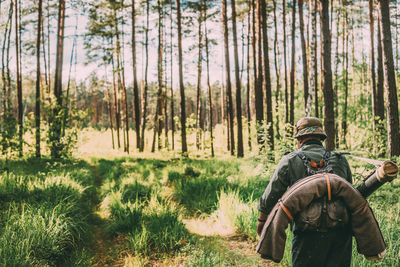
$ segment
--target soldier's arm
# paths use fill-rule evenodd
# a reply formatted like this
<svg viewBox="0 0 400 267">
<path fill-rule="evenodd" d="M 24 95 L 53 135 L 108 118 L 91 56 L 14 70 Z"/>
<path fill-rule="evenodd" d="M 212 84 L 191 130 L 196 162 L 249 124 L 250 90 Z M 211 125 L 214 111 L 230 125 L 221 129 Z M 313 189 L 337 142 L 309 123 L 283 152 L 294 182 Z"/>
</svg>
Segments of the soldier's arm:
<svg viewBox="0 0 400 267">
<path fill-rule="evenodd" d="M 289 176 L 288 159 L 285 155 L 278 164 L 274 173 L 271 178 L 269 183 L 260 199 L 259 203 L 258 208 L 260 212 L 260 219 L 266 219 L 266 218 L 274 206 L 277 202 L 282 196 L 287 189 L 289 185 Z"/>
<path fill-rule="evenodd" d="M 347 174 L 345 178 L 346 178 L 346 180 L 352 184 L 353 183 L 352 180 L 352 175 L 350 166 L 346 158 L 343 156 L 346 166 L 346 174 Z"/>
</svg>

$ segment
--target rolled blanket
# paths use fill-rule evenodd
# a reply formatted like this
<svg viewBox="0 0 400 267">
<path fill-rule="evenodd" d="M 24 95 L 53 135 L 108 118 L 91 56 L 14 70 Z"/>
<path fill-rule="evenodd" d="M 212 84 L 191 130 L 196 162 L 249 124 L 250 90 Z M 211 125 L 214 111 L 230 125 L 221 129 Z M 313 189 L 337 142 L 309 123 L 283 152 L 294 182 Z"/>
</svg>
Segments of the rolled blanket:
<svg viewBox="0 0 400 267">
<path fill-rule="evenodd" d="M 268 217 L 261 234 L 256 250 L 264 258 L 272 260 L 279 263 L 283 257 L 286 239 L 286 235 L 285 231 L 289 223 L 297 213 L 303 210 L 315 199 L 321 198 L 326 195 L 330 197 L 342 198 L 351 214 L 350 223 L 351 228 L 357 243 L 357 251 L 368 259 L 373 259 L 382 258 L 386 251 L 386 246 L 378 224 L 368 203 L 356 189 L 348 182 L 344 179 L 334 174 L 326 173 L 322 173 L 307 177 L 300 180 L 290 187 L 274 207 Z"/>
</svg>

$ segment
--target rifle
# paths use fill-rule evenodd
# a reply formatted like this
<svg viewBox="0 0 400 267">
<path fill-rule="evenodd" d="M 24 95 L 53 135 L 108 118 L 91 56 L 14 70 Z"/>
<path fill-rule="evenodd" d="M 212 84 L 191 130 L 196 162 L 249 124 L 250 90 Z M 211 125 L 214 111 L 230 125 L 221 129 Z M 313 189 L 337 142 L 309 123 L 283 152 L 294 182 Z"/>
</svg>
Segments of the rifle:
<svg viewBox="0 0 400 267">
<path fill-rule="evenodd" d="M 361 194 L 365 199 L 374 192 L 384 184 L 393 181 L 397 176 L 399 170 L 397 164 L 394 162 L 389 160 L 383 161 L 375 160 L 352 155 L 348 152 L 343 152 L 340 154 L 350 156 L 356 159 L 362 160 L 372 164 L 379 166 L 364 179 L 362 184 L 357 187 L 357 189 Z"/>
</svg>

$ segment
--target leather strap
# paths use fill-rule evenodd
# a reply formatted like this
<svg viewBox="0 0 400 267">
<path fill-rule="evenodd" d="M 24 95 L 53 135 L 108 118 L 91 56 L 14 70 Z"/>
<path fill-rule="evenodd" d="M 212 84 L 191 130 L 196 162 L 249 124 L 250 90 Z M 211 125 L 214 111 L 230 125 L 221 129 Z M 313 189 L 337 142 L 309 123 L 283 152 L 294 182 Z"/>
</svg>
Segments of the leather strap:
<svg viewBox="0 0 400 267">
<path fill-rule="evenodd" d="M 280 205 L 282 209 L 291 221 L 293 220 L 293 217 L 289 210 L 286 208 L 282 202 L 283 201 L 279 201 L 279 205 Z"/>
<path fill-rule="evenodd" d="M 326 179 L 327 186 L 328 200 L 331 201 L 331 186 L 329 177 L 325 172 L 324 175 Z"/>
</svg>

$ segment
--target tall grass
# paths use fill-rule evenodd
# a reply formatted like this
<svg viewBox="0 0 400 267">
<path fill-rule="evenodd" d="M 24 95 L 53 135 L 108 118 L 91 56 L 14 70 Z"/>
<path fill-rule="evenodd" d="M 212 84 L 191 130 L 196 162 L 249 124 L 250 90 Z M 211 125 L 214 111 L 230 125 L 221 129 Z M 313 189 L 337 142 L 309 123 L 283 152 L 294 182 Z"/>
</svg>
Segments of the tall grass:
<svg viewBox="0 0 400 267">
<path fill-rule="evenodd" d="M 93 202 L 95 201 L 93 186 L 94 182 L 94 176 L 91 172 L 89 165 L 78 161 L 52 162 L 48 160 L 29 160 L 8 161 L 8 169 L 14 169 L 13 174 L 7 171 L 0 174 L 0 266 L 52 266 L 61 265 L 67 262 L 73 264 L 73 257 L 83 246 L 84 241 L 88 239 Z"/>
</svg>

